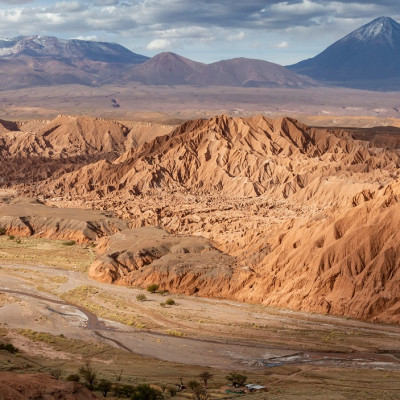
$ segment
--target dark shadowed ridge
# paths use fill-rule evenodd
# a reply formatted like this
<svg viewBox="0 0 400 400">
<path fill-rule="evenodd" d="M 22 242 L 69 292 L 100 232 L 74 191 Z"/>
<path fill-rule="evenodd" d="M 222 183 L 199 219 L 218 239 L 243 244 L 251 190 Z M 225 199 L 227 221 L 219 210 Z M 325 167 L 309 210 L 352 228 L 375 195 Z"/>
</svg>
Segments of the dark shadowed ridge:
<svg viewBox="0 0 400 400">
<path fill-rule="evenodd" d="M 400 24 L 388 17 L 380 17 L 356 30 L 332 45 L 315 57 L 287 67 L 297 73 L 306 75 L 314 79 L 334 85 L 375 90 L 400 90 Z"/>
</svg>

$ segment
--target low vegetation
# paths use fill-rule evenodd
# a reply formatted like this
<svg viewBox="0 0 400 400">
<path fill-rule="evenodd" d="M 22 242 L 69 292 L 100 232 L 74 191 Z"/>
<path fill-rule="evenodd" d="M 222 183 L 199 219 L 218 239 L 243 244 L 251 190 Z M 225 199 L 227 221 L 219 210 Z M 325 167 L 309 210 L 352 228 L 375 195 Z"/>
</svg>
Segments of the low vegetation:
<svg viewBox="0 0 400 400">
<path fill-rule="evenodd" d="M 92 249 L 85 245 L 80 244 L 66 245 L 62 241 L 39 238 L 19 238 L 12 235 L 0 235 L 0 261 L 10 263 L 16 262 L 25 265 L 44 265 L 61 269 L 86 272 L 94 260 L 94 254 Z"/>
<path fill-rule="evenodd" d="M 158 291 L 159 287 L 159 285 L 157 284 L 152 284 L 147 287 L 147 291 L 150 293 L 156 293 Z"/>
<path fill-rule="evenodd" d="M 77 243 L 73 240 L 71 240 L 61 243 L 65 246 L 73 246 Z"/>
<path fill-rule="evenodd" d="M 14 347 L 11 343 L 0 343 L 0 351 L 6 351 L 10 353 L 14 354 L 18 352 L 18 348 Z"/>
</svg>

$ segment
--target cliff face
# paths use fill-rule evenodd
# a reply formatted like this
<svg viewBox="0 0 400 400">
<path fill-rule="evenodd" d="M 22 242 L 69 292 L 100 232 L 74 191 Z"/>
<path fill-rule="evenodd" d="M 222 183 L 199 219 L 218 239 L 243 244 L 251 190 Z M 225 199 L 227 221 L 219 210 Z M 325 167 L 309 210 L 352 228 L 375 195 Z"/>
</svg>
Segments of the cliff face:
<svg viewBox="0 0 400 400">
<path fill-rule="evenodd" d="M 163 136 L 152 135 L 147 142 L 137 133 L 135 145 L 114 147 L 116 159 L 89 163 L 70 172 L 58 174 L 28 188 L 31 194 L 42 196 L 49 205 L 95 208 L 112 211 L 127 220 L 129 224 L 117 223 L 104 213 L 95 227 L 96 234 L 85 234 L 86 240 L 97 240 L 97 257 L 89 272 L 91 278 L 119 284 L 146 286 L 150 283 L 159 283 L 162 288 L 175 292 L 227 298 L 275 306 L 393 322 L 398 322 L 400 305 L 399 278 L 400 159 L 398 151 L 375 146 L 371 142 L 354 139 L 353 133 L 345 130 L 312 128 L 291 119 L 270 120 L 263 117 L 245 119 L 221 116 L 206 120 L 189 121 Z M 50 229 L 60 210 L 44 224 L 31 217 L 32 222 L 42 226 L 38 231 L 54 232 L 49 236 L 58 237 L 70 228 L 59 229 L 57 234 Z M 58 223 L 58 227 L 73 227 L 82 232 L 94 217 L 82 213 L 81 222 Z M 11 221 L 6 229 L 14 229 L 17 223 Z M 9 209 L 1 218 L 11 218 Z"/>
</svg>

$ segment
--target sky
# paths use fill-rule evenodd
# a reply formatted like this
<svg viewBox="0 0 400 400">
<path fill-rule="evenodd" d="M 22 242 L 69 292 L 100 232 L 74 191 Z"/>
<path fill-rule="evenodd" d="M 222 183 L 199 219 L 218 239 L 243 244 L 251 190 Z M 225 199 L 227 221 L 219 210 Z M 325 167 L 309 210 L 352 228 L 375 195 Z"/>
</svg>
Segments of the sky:
<svg viewBox="0 0 400 400">
<path fill-rule="evenodd" d="M 363 1 L 359 0 L 270 0 L 101 0 L 49 1 L 45 0 L 0 0 L 0 36 L 5 39 L 21 35 L 49 35 L 65 39 L 75 38 L 119 43 L 136 53 L 152 56 L 163 51 L 171 51 L 191 59 L 207 63 L 238 57 L 255 58 L 286 65 L 315 56 L 331 44 L 357 28 L 380 16 L 389 16 L 400 22 L 400 0 Z"/>
</svg>

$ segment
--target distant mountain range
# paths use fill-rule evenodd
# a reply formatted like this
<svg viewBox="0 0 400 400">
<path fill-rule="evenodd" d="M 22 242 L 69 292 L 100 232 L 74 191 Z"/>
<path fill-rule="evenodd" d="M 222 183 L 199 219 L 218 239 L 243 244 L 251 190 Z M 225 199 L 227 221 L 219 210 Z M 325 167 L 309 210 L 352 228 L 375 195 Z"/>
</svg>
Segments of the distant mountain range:
<svg viewBox="0 0 400 400">
<path fill-rule="evenodd" d="M 226 60 L 208 65 L 193 61 L 173 53 L 161 53 L 150 59 L 142 55 L 137 54 L 115 43 L 110 43 L 76 40 L 61 40 L 54 37 L 38 36 L 22 36 L 8 40 L 0 40 L 0 89 L 9 89 L 44 85 L 65 84 L 80 84 L 94 86 L 110 83 L 120 84 L 134 81 L 149 85 L 216 85 L 237 86 L 292 87 L 299 88 L 319 85 L 309 77 L 302 77 L 279 65 L 260 60 L 240 59 Z"/>
<path fill-rule="evenodd" d="M 400 24 L 388 17 L 380 17 L 346 36 L 315 57 L 287 67 L 261 60 L 238 58 L 207 64 L 196 62 L 170 52 L 162 53 L 151 58 L 135 53 L 116 43 L 112 43 L 77 40 L 64 40 L 46 36 L 22 36 L 11 39 L 0 40 L 0 90 L 38 86 L 45 86 L 61 84 L 78 84 L 92 86 L 99 86 L 105 84 L 124 84 L 130 82 L 138 82 L 148 85 L 179 85 L 300 88 L 322 85 L 341 86 L 377 90 L 400 90 Z"/>
<path fill-rule="evenodd" d="M 367 89 L 400 90 L 400 24 L 388 17 L 380 17 L 356 30 L 332 45 L 315 57 L 287 67 L 294 72 L 306 75 L 319 81 L 333 85 Z"/>
</svg>

